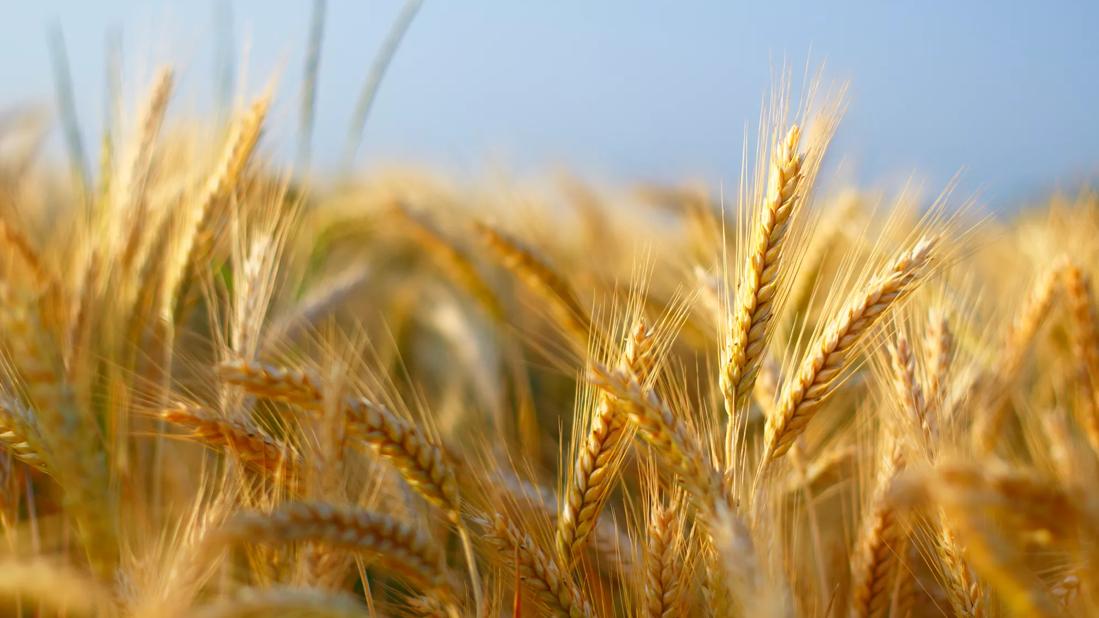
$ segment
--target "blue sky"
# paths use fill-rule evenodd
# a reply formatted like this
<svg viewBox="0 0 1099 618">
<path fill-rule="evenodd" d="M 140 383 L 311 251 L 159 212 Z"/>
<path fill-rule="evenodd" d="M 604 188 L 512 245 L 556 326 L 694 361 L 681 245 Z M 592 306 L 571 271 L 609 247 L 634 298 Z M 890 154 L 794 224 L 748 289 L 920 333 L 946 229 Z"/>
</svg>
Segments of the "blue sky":
<svg viewBox="0 0 1099 618">
<path fill-rule="evenodd" d="M 833 161 L 861 182 L 895 182 L 915 174 L 933 192 L 961 169 L 964 187 L 993 203 L 1010 203 L 1054 187 L 1070 188 L 1099 174 L 1099 36 L 1099 3 L 1090 1 L 986 2 L 535 2 L 426 0 L 391 66 L 365 131 L 357 165 L 368 168 L 391 162 L 432 165 L 462 176 L 501 166 L 520 173 L 564 165 L 603 180 L 701 178 L 714 184 L 737 182 L 745 128 L 755 121 L 774 74 L 785 62 L 797 70 L 823 64 L 826 80 L 850 82 L 850 105 L 835 144 Z M 46 32 L 51 22 L 59 23 L 66 38 L 85 141 L 93 145 L 103 116 L 106 33 L 120 31 L 125 60 L 123 92 L 133 99 L 158 63 L 175 64 L 181 76 L 171 112 L 177 116 L 207 113 L 216 101 L 216 15 L 227 13 L 211 1 L 52 1 L 10 4 L 0 27 L 0 105 L 52 101 L 53 92 Z M 280 75 L 279 97 L 266 148 L 289 161 L 295 148 L 299 90 L 311 3 L 237 0 L 231 4 L 233 44 L 247 93 L 256 93 L 275 72 Z M 351 110 L 372 58 L 402 2 L 329 0 L 321 62 L 314 147 L 316 165 L 331 167 L 340 160 Z M 238 61 L 247 47 L 247 71 Z"/>
</svg>

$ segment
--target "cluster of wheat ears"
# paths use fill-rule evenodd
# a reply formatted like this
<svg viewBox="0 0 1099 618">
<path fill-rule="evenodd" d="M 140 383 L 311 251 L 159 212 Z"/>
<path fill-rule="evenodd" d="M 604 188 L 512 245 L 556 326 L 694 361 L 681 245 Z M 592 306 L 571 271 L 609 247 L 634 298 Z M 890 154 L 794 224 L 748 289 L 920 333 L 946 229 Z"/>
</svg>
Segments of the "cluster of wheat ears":
<svg viewBox="0 0 1099 618">
<path fill-rule="evenodd" d="M 9 122 L 0 170 L 0 444 L 0 602 L 7 615 L 182 616 L 795 616 L 1057 616 L 1099 612 L 1099 329 L 1090 275 L 1099 267 L 1099 199 L 1086 192 L 1008 217 L 981 220 L 948 197 L 926 205 L 915 192 L 811 191 L 840 114 L 843 99 L 813 96 L 792 110 L 784 90 L 771 97 L 736 194 L 719 197 L 688 185 L 597 189 L 569 177 L 454 183 L 404 170 L 334 182 L 279 172 L 256 151 L 271 99 L 263 93 L 216 130 L 166 122 L 174 73 L 161 70 L 125 125 L 105 137 L 97 173 L 75 180 L 32 162 L 31 122 Z"/>
</svg>

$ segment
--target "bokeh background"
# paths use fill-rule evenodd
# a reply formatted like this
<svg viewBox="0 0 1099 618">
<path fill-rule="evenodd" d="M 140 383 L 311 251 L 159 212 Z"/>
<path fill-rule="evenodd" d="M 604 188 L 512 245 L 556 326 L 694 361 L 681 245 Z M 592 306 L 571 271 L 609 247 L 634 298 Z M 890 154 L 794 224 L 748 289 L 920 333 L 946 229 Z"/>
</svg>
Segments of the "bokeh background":
<svg viewBox="0 0 1099 618">
<path fill-rule="evenodd" d="M 887 183 L 914 177 L 934 189 L 962 171 L 962 186 L 979 193 L 984 202 L 1007 207 L 1056 188 L 1073 189 L 1099 172 L 1099 36 L 1099 3 L 1091 0 L 1032 2 L 540 2 L 427 0 L 421 7 L 390 65 L 363 134 L 355 166 L 428 165 L 459 177 L 502 168 L 514 174 L 563 166 L 595 179 L 700 179 L 715 186 L 738 182 L 743 145 L 775 76 L 787 66 L 796 77 L 822 67 L 827 81 L 850 82 L 850 105 L 833 151 L 849 181 Z M 299 102 L 313 3 L 308 1 L 55 1 L 6 3 L 0 33 L 0 105 L 53 104 L 54 90 L 49 39 L 54 30 L 63 33 L 85 147 L 93 152 L 105 116 L 111 55 L 121 58 L 121 94 L 133 101 L 160 62 L 177 66 L 180 82 L 171 112 L 175 117 L 219 113 L 237 92 L 256 93 L 274 75 L 278 75 L 278 103 L 265 146 L 272 155 L 293 162 L 297 148 Z M 404 3 L 397 0 L 329 0 L 325 7 L 312 162 L 316 170 L 336 170 L 345 152 L 349 119 L 373 59 Z M 50 152 L 61 157 L 60 131 L 54 131 Z"/>
</svg>

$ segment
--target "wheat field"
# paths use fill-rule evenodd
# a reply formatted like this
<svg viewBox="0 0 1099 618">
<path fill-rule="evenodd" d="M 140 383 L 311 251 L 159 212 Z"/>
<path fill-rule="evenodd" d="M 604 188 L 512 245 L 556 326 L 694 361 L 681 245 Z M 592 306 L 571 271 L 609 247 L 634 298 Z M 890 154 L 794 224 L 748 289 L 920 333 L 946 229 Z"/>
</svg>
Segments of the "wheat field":
<svg viewBox="0 0 1099 618">
<path fill-rule="evenodd" d="M 722 196 L 697 185 L 594 186 L 565 175 L 459 183 L 425 169 L 330 178 L 293 172 L 268 156 L 263 136 L 273 98 L 263 90 L 222 125 L 185 122 L 172 116 L 174 73 L 166 67 L 153 74 L 120 130 L 103 138 L 94 173 L 76 174 L 34 156 L 40 122 L 17 117 L 3 127 L 0 167 L 0 426 L 0 610 L 12 616 L 1073 616 L 1099 613 L 1099 334 L 1092 277 L 1099 271 L 1099 197 L 1086 189 L 996 217 L 948 188 L 929 201 L 914 189 L 893 194 L 853 187 L 813 190 L 844 109 L 843 89 L 793 100 L 781 86 L 768 101 L 738 187 Z"/>
</svg>

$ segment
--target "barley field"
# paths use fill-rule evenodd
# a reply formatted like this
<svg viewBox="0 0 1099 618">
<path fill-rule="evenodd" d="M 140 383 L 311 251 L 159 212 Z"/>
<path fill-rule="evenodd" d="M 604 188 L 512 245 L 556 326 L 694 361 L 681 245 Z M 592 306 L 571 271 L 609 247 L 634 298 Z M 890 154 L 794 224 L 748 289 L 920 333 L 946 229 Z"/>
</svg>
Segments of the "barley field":
<svg viewBox="0 0 1099 618">
<path fill-rule="evenodd" d="M 842 85 L 795 94 L 781 82 L 762 104 L 760 137 L 748 145 L 739 184 L 719 191 L 692 183 L 597 186 L 564 174 L 460 183 L 425 168 L 336 177 L 298 172 L 267 155 L 271 90 L 251 91 L 226 122 L 196 125 L 172 115 L 176 73 L 167 66 L 152 73 L 119 131 L 104 136 L 89 172 L 38 158 L 34 144 L 44 127 L 34 115 L 10 117 L 0 137 L 0 611 L 10 616 L 649 616 L 1082 616 L 1099 614 L 1099 331 L 1093 278 L 1099 273 L 1099 195 L 1087 189 L 1054 195 L 1011 214 L 992 214 L 952 187 L 891 193 L 851 186 L 813 189 L 847 105 Z"/>
</svg>

